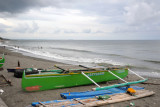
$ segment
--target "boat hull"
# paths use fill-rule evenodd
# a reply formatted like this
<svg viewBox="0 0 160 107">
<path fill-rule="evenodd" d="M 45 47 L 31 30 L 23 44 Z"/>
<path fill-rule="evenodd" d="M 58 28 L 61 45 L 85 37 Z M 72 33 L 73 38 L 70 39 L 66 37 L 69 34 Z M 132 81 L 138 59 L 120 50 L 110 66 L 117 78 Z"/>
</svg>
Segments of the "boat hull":
<svg viewBox="0 0 160 107">
<path fill-rule="evenodd" d="M 48 74 L 30 75 L 25 75 L 25 71 L 22 78 L 22 86 L 23 90 L 28 91 L 37 91 L 44 90 L 55 89 L 69 87 L 84 85 L 93 84 L 90 80 L 80 73 L 76 73 L 58 74 L 54 74 L 50 73 Z M 98 83 L 98 82 L 102 82 L 114 80 L 117 80 L 118 78 L 114 76 L 107 71 L 92 71 L 84 73 L 88 76 L 93 80 Z M 121 70 L 114 70 L 110 71 L 122 78 L 126 77 L 128 74 L 128 69 L 125 69 Z"/>
<path fill-rule="evenodd" d="M 4 54 L 0 60 L 0 67 L 2 67 L 5 61 Z"/>
</svg>

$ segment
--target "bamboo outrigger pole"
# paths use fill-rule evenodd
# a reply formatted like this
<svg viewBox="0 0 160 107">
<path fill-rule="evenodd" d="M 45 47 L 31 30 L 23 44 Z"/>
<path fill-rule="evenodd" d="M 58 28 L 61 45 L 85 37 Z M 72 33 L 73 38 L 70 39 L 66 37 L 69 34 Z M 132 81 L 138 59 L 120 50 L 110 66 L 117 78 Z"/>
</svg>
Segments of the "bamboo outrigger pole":
<svg viewBox="0 0 160 107">
<path fill-rule="evenodd" d="M 84 76 L 94 83 L 96 86 L 100 87 L 100 85 L 99 85 L 93 80 L 83 72 L 81 72 Z"/>
<path fill-rule="evenodd" d="M 129 71 L 130 71 L 139 77 L 143 79 L 142 80 L 136 81 L 128 82 L 118 76 L 110 71 L 107 71 L 110 73 L 121 80 L 125 82 L 126 83 L 112 85 L 103 87 L 92 88 L 92 90 L 96 90 L 95 91 L 99 90 L 103 90 L 113 88 L 124 86 L 130 85 L 133 84 L 141 83 L 146 81 L 149 79 L 146 79 L 134 72 L 129 69 Z"/>
<path fill-rule="evenodd" d="M 110 71 L 110 70 L 107 71 L 113 75 L 126 83 L 128 83 L 128 82 L 118 76 Z"/>
</svg>

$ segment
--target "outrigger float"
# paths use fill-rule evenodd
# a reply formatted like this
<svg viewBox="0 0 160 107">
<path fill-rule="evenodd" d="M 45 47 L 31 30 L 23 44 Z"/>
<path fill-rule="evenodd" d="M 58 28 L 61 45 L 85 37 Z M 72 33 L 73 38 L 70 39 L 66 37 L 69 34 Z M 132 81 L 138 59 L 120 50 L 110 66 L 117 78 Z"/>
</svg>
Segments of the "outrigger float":
<svg viewBox="0 0 160 107">
<path fill-rule="evenodd" d="M 143 82 L 144 82 L 148 79 L 146 79 L 129 69 L 126 70 L 129 71 L 141 78 L 143 80 L 141 80 L 130 82 L 125 81 L 124 79 L 110 70 L 107 70 L 107 72 L 118 79 L 119 79 L 125 82 L 126 83 L 117 84 L 109 86 L 103 87 L 102 87 L 95 82 L 96 81 L 92 79 L 91 76 L 87 75 L 88 74 L 81 71 L 81 74 L 97 86 L 97 88 L 93 88 L 92 91 L 76 92 L 72 92 L 62 93 L 60 94 L 63 99 L 64 97 L 64 100 L 56 100 L 40 102 L 32 102 L 31 106 L 42 107 L 51 107 L 55 106 L 64 107 L 72 107 L 70 106 L 77 107 L 92 107 L 115 103 L 130 100 L 132 100 L 149 96 L 150 96 L 156 93 L 155 92 L 147 90 L 144 89 L 144 87 L 134 86 L 130 86 L 131 84 L 135 84 Z"/>
</svg>

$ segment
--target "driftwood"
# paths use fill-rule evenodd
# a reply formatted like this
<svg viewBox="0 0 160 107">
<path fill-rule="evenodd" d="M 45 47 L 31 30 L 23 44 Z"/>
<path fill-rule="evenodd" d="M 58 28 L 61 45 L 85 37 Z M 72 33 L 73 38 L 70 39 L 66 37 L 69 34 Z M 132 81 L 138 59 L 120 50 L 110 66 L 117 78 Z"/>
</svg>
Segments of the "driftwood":
<svg viewBox="0 0 160 107">
<path fill-rule="evenodd" d="M 3 67 L 0 67 L 0 71 L 4 70 Z"/>
<path fill-rule="evenodd" d="M 156 85 L 160 85 L 160 84 L 154 83 L 145 82 L 140 84 L 145 84 Z"/>
<path fill-rule="evenodd" d="M 4 80 L 2 81 L 1 79 L 0 84 L 0 86 L 4 86 L 8 85 L 12 86 L 12 84 L 10 80 L 6 79 L 7 78 L 3 75 L 0 75 L 0 77 Z"/>
</svg>

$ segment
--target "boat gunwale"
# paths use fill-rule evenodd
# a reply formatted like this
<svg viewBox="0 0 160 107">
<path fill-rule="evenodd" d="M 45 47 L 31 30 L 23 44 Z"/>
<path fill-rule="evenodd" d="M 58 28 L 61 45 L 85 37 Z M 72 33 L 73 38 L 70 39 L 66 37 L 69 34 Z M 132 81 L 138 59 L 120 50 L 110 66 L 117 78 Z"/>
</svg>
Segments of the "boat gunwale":
<svg viewBox="0 0 160 107">
<path fill-rule="evenodd" d="M 51 76 L 64 75 L 70 75 L 77 74 L 81 74 L 81 72 L 77 73 L 76 73 L 70 72 L 72 73 L 60 74 L 47 74 L 35 75 L 36 74 L 32 75 L 25 75 L 25 77 L 31 77 L 44 76 Z M 108 70 L 103 70 L 105 71 L 96 71 L 84 72 L 86 73 L 90 73 L 103 72 L 108 72 Z"/>
<path fill-rule="evenodd" d="M 47 76 L 45 77 L 50 76 L 57 76 L 66 75 L 70 75 L 81 74 L 80 70 L 78 73 L 76 73 L 72 72 L 68 73 L 64 74 L 66 73 L 62 74 L 35 74 L 25 75 L 25 71 L 24 74 L 25 79 L 26 78 L 35 77 L 43 77 Z M 83 72 L 86 73 L 95 73 L 104 72 L 108 72 L 108 70 L 104 70 L 100 71 L 95 71 Z M 113 69 L 113 71 L 120 70 L 129 70 L 125 68 L 126 69 Z"/>
</svg>

